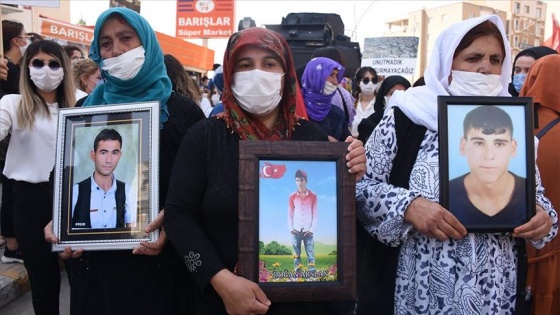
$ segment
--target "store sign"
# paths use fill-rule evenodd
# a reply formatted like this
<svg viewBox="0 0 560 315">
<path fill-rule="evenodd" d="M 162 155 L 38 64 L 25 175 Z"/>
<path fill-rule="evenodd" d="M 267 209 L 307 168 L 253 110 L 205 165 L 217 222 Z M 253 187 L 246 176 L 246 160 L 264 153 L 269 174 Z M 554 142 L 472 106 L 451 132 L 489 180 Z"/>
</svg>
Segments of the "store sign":
<svg viewBox="0 0 560 315">
<path fill-rule="evenodd" d="M 181 38 L 227 38 L 233 34 L 234 30 L 234 0 L 177 0 L 177 12 L 176 37 Z"/>
<path fill-rule="evenodd" d="M 93 39 L 93 29 L 91 29 L 74 25 L 46 19 L 41 19 L 41 34 L 51 37 L 65 40 L 77 43 L 82 43 L 86 45 L 90 45 Z"/>
</svg>

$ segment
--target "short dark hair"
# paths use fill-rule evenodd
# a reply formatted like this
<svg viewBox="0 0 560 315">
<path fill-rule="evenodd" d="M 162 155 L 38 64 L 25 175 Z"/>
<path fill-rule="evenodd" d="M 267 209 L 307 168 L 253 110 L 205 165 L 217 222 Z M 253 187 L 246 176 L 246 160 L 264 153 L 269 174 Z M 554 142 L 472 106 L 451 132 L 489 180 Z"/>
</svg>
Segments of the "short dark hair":
<svg viewBox="0 0 560 315">
<path fill-rule="evenodd" d="M 468 129 L 480 129 L 484 135 L 497 134 L 503 134 L 510 130 L 511 137 L 513 137 L 513 125 L 512 120 L 508 113 L 502 109 L 496 106 L 484 105 L 477 107 L 469 112 L 466 116 L 463 122 L 464 137 L 467 138 Z"/>
<path fill-rule="evenodd" d="M 304 178 L 307 182 L 307 175 L 305 171 L 301 170 L 297 170 L 295 174 L 295 178 Z"/>
<path fill-rule="evenodd" d="M 21 33 L 24 28 L 24 26 L 21 22 L 12 20 L 2 20 L 2 24 L 3 46 L 5 51 L 6 51 L 10 49 L 12 45 L 11 44 L 11 40 L 14 38 L 19 37 Z"/>
<path fill-rule="evenodd" d="M 106 128 L 101 131 L 95 138 L 93 148 L 94 148 L 94 152 L 96 152 L 98 144 L 101 141 L 107 141 L 114 140 L 119 141 L 121 147 L 122 149 L 122 138 L 120 134 L 114 129 L 110 129 Z"/>
<path fill-rule="evenodd" d="M 83 59 L 84 57 L 84 55 L 82 51 L 79 47 L 71 45 L 66 45 L 62 46 L 69 58 L 71 58 L 73 54 L 74 51 L 79 51 Z"/>
</svg>

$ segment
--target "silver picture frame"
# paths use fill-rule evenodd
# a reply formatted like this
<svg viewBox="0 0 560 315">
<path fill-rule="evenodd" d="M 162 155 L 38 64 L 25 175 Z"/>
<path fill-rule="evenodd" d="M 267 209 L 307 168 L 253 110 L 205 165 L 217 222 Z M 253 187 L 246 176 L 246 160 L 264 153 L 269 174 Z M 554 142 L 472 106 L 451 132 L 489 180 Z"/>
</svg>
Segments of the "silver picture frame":
<svg viewBox="0 0 560 315">
<path fill-rule="evenodd" d="M 133 249 L 143 242 L 153 242 L 159 238 L 159 230 L 147 234 L 144 230 L 158 215 L 159 195 L 158 191 L 159 165 L 159 102 L 148 102 L 60 109 L 58 116 L 57 148 L 54 174 L 53 227 L 54 233 L 60 242 L 52 245 L 52 251 L 62 251 L 66 248 L 90 250 L 116 250 Z M 105 162 L 98 162 L 98 149 L 94 150 L 94 143 L 98 143 L 104 129 L 116 131 L 121 137 L 119 159 L 114 164 L 109 174 L 115 181 L 110 189 L 101 191 L 102 196 L 112 199 L 114 204 L 102 203 L 100 207 L 96 199 L 91 199 L 91 194 L 98 196 L 100 187 L 94 181 L 94 174 L 100 174 L 98 170 L 108 166 L 95 166 Z M 87 192 L 83 196 L 90 194 L 90 198 L 79 198 L 79 192 Z"/>
</svg>

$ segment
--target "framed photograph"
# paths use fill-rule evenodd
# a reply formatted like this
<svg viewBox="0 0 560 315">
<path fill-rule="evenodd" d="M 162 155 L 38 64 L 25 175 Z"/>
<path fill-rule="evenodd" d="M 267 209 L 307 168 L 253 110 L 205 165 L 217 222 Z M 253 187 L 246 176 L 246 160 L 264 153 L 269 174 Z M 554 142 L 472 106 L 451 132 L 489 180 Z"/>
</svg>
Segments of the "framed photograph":
<svg viewBox="0 0 560 315">
<path fill-rule="evenodd" d="M 141 241 L 155 241 L 158 237 L 159 232 L 145 233 L 144 228 L 158 215 L 159 107 L 159 102 L 148 102 L 113 105 L 60 109 L 58 117 L 57 151 L 55 164 L 53 228 L 60 243 L 52 245 L 53 251 L 63 251 L 68 245 L 73 249 L 95 250 L 134 249 Z"/>
<path fill-rule="evenodd" d="M 240 141 L 239 189 L 239 249 L 238 274 L 259 284 L 272 302 L 349 300 L 355 298 L 356 288 L 355 207 L 355 177 L 347 171 L 345 156 L 347 152 L 348 143 L 281 141 Z"/>
<path fill-rule="evenodd" d="M 439 129 L 440 201 L 441 205 L 453 213 L 469 232 L 508 232 L 530 220 L 535 212 L 535 154 L 533 130 L 532 98 L 500 97 L 466 97 L 438 96 Z"/>
</svg>

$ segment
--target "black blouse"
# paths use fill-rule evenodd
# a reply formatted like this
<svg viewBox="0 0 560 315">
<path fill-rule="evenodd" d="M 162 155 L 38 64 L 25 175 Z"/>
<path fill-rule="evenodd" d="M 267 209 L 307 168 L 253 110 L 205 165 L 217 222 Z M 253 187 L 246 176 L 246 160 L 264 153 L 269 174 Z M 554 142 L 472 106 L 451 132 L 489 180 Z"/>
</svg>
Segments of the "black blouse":
<svg viewBox="0 0 560 315">
<path fill-rule="evenodd" d="M 165 208 L 164 228 L 178 253 L 183 258 L 187 269 L 195 280 L 198 287 L 203 293 L 198 310 L 199 314 L 221 314 L 226 312 L 220 298 L 209 283 L 210 279 L 223 268 L 233 271 L 238 258 L 238 204 L 239 136 L 227 128 L 223 120 L 213 117 L 197 124 L 189 130 L 182 143 L 176 158 L 171 177 L 169 191 Z M 309 121 L 301 120 L 294 130 L 291 141 L 328 141 L 327 136 L 317 125 Z M 333 312 L 332 303 L 309 303 L 305 306 L 300 303 L 294 314 L 320 314 Z M 268 313 L 273 313 L 274 307 Z"/>
</svg>

